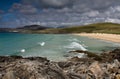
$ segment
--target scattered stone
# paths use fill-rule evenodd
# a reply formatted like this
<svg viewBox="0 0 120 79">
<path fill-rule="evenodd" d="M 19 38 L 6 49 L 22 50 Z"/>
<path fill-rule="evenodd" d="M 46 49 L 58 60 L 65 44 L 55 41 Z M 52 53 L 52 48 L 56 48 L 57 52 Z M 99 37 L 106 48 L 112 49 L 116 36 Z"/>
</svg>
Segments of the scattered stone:
<svg viewBox="0 0 120 79">
<path fill-rule="evenodd" d="M 103 71 L 100 66 L 98 62 L 96 61 L 97 62 L 93 62 L 89 67 L 90 72 L 92 72 L 92 73 L 95 77 L 97 79 L 101 78 L 102 74 L 103 76 Z"/>
<path fill-rule="evenodd" d="M 8 71 L 3 77 L 2 79 L 16 79 L 15 75 L 14 75 L 13 71 Z"/>
<path fill-rule="evenodd" d="M 120 74 L 117 74 L 115 77 L 115 79 L 120 79 Z"/>
<path fill-rule="evenodd" d="M 120 61 L 119 57 L 120 50 L 118 49 L 116 50 L 114 50 L 108 53 L 104 53 L 101 55 L 100 56 L 86 52 L 85 54 L 88 54 L 89 57 L 85 58 L 74 57 L 66 61 L 55 62 L 47 60 L 47 58 L 37 57 L 32 57 L 24 58 L 20 56 L 0 56 L 0 79 L 120 79 Z M 96 61 L 97 59 L 95 58 L 100 57 L 101 57 L 101 60 Z M 82 52 L 81 50 L 80 52 Z M 105 55 L 107 56 L 104 56 Z"/>
</svg>

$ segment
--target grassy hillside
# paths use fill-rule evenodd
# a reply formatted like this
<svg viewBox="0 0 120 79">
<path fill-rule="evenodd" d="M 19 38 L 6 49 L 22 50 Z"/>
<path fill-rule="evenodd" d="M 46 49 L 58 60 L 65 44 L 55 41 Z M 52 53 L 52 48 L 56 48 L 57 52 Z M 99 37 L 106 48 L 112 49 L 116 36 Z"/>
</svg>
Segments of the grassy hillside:
<svg viewBox="0 0 120 79">
<path fill-rule="evenodd" d="M 66 28 L 51 29 L 48 29 L 40 31 L 39 30 L 34 32 L 39 33 L 80 33 L 84 32 L 89 33 L 109 33 L 116 34 L 120 34 L 120 24 L 112 23 L 95 23 L 97 24 L 93 24 L 81 26 L 74 26 Z"/>
<path fill-rule="evenodd" d="M 58 34 L 73 33 L 80 33 L 84 32 L 89 33 L 107 33 L 116 34 L 120 34 L 120 24 L 112 23 L 95 23 L 97 24 L 92 24 L 81 26 L 73 26 L 65 28 L 51 28 L 41 29 L 43 30 L 39 29 L 33 29 L 35 30 L 31 29 L 13 29 L 11 31 L 11 29 L 7 31 L 14 32 L 12 31 L 17 31 L 21 33 L 38 33 L 53 34 Z"/>
</svg>

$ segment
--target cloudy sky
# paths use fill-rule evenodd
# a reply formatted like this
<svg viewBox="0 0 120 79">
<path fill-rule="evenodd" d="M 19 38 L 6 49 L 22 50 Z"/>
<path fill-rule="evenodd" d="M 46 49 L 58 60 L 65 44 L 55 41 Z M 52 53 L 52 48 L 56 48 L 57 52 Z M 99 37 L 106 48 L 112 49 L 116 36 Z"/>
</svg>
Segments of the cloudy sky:
<svg viewBox="0 0 120 79">
<path fill-rule="evenodd" d="M 104 22 L 109 22 L 120 23 L 120 0 L 0 0 L 0 27 L 4 28 L 7 27 L 21 27 L 25 25 L 38 24 L 45 26 L 55 27 L 62 26 L 80 25 L 89 24 L 89 23 Z"/>
</svg>

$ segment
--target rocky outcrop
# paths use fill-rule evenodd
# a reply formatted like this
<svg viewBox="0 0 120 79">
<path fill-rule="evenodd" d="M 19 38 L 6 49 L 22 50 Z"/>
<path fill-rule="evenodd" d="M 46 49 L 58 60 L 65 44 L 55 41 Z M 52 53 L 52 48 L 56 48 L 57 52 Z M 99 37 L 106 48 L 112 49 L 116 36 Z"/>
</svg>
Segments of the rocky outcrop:
<svg viewBox="0 0 120 79">
<path fill-rule="evenodd" d="M 119 55 L 118 57 L 120 50 L 118 49 L 111 51 L 109 55 L 106 52 L 105 54 L 109 56 L 103 56 L 105 57 L 101 59 L 103 60 L 106 57 L 111 58 L 112 55 L 113 59 L 114 60 L 109 61 L 105 60 L 106 62 L 97 61 L 94 59 L 89 60 L 89 58 L 90 57 L 79 60 L 81 59 L 76 58 L 76 60 L 72 61 L 73 60 L 63 61 L 55 62 L 47 60 L 47 58 L 38 57 L 34 57 L 24 58 L 20 56 L 10 56 L 6 57 L 2 56 L 0 58 L 0 79 L 120 79 L 120 66 Z M 102 57 L 102 55 L 100 56 Z"/>
<path fill-rule="evenodd" d="M 85 56 L 83 57 L 83 58 L 80 58 L 80 60 L 84 58 L 84 59 L 88 59 L 88 62 L 89 60 L 97 60 L 97 61 L 101 61 L 102 60 L 102 57 L 100 55 L 97 55 L 96 53 L 90 52 L 89 51 L 83 51 L 83 50 L 74 50 L 74 51 L 69 51 L 69 53 L 83 53 Z M 77 58 L 77 57 L 73 57 L 73 59 Z M 85 57 L 85 58 L 84 57 Z M 83 60 L 82 60 L 83 61 Z"/>
<path fill-rule="evenodd" d="M 104 61 L 106 61 L 110 62 L 114 60 L 114 59 L 118 59 L 116 60 L 120 61 L 120 49 L 115 49 L 115 50 L 103 53 L 101 55 Z"/>
<path fill-rule="evenodd" d="M 110 62 L 114 60 L 114 59 L 118 59 L 116 60 L 120 61 L 120 49 L 116 49 L 111 51 L 100 53 L 102 54 L 97 55 L 96 53 L 91 53 L 93 52 L 79 50 L 71 51 L 68 53 L 84 53 L 85 55 L 85 57 L 81 58 L 77 57 L 77 56 L 70 59 L 71 60 L 75 61 L 73 60 L 78 61 L 76 60 L 80 61 L 84 61 L 85 60 L 90 61 L 94 61 L 95 60 L 101 62 Z"/>
</svg>

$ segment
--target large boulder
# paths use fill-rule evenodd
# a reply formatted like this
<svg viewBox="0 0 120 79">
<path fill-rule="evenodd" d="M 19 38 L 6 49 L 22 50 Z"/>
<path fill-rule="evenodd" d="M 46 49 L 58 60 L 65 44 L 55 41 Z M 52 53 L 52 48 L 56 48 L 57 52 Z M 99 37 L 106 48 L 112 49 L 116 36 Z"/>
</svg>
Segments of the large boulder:
<svg viewBox="0 0 120 79">
<path fill-rule="evenodd" d="M 96 61 L 97 62 L 93 62 L 89 67 L 90 72 L 94 75 L 96 79 L 99 79 L 103 76 L 104 72 L 101 68 L 99 63 Z"/>
</svg>

